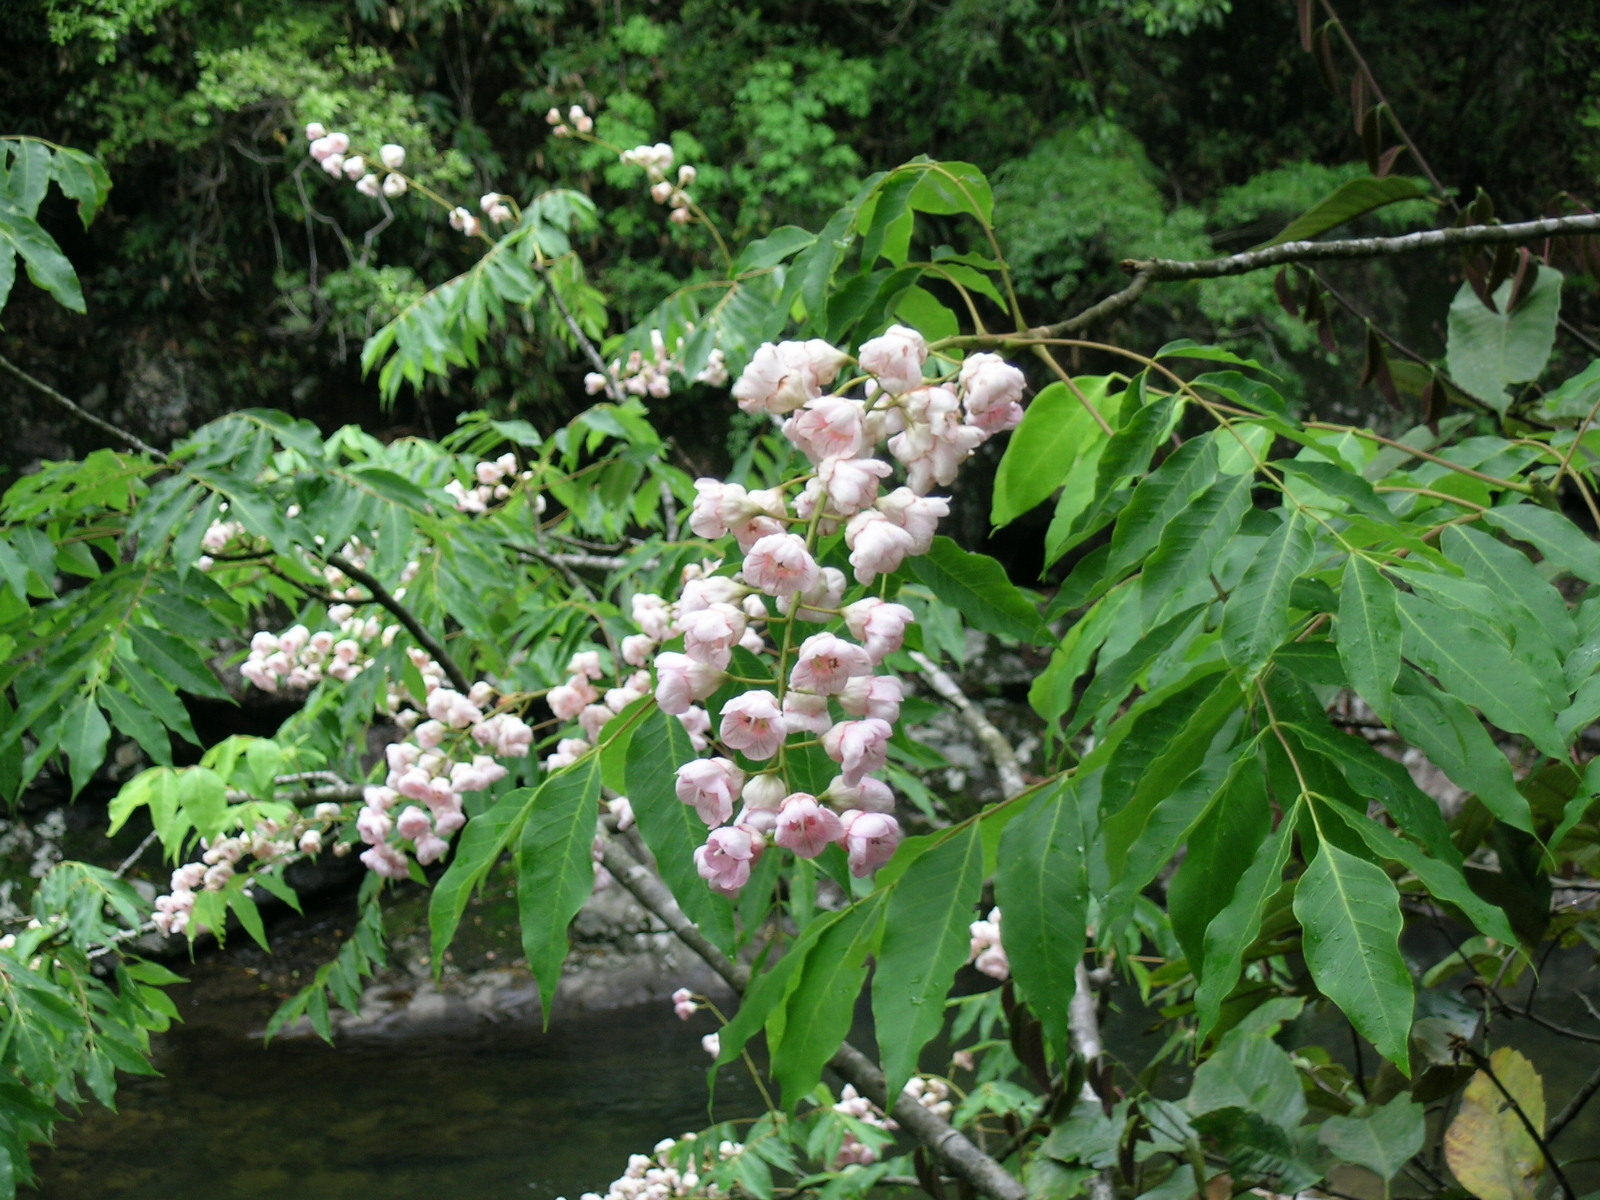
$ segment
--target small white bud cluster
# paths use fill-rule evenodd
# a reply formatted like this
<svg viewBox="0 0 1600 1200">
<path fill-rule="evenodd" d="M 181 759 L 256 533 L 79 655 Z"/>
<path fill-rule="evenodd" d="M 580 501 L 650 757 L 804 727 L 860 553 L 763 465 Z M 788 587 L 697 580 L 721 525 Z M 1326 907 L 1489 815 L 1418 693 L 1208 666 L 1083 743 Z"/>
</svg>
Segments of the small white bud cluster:
<svg viewBox="0 0 1600 1200">
<path fill-rule="evenodd" d="M 318 162 L 330 177 L 337 179 L 342 177 L 354 183 L 358 192 L 373 199 L 383 196 L 395 199 L 408 190 L 408 180 L 399 172 L 405 161 L 405 149 L 393 143 L 384 144 L 379 150 L 378 161 L 387 173 L 380 179 L 378 172 L 369 170 L 369 160 L 358 154 L 349 154 L 351 143 L 349 136 L 342 132 L 329 133 L 321 123 L 313 122 L 304 127 L 311 157 Z"/>
<path fill-rule="evenodd" d="M 458 480 L 450 480 L 443 489 L 452 497 L 458 512 L 479 514 L 488 512 L 491 504 L 509 499 L 516 482 L 530 480 L 534 474 L 531 470 L 517 471 L 516 457 L 508 452 L 493 460 L 479 461 L 474 467 L 475 486 L 469 488 Z M 537 496 L 533 503 L 535 515 L 542 514 L 546 507 L 544 496 Z"/>
<path fill-rule="evenodd" d="M 987 919 L 970 923 L 970 960 L 978 971 L 1002 982 L 1010 978 L 1009 961 L 1001 940 L 1001 908 L 995 907 L 990 912 Z"/>
<path fill-rule="evenodd" d="M 718 1200 L 726 1194 L 718 1185 L 702 1178 L 702 1173 L 743 1153 L 744 1145 L 724 1139 L 716 1147 L 700 1146 L 698 1136 L 690 1131 L 677 1139 L 664 1139 L 655 1145 L 653 1157 L 640 1154 L 631 1155 L 625 1173 L 610 1184 L 606 1193 L 585 1192 L 580 1200 L 673 1200 L 678 1197 L 693 1197 Z"/>
<path fill-rule="evenodd" d="M 248 856 L 258 865 L 285 863 L 322 852 L 325 838 L 345 815 L 342 805 L 323 801 L 309 814 L 301 814 L 285 825 L 273 820 L 259 821 L 249 832 L 201 842 L 204 851 L 200 860 L 184 864 L 171 874 L 168 894 L 157 897 L 152 922 L 164 935 L 188 933 L 195 937 L 204 930 L 190 927 L 198 893 L 204 891 L 221 892 L 240 871 L 239 863 Z M 335 845 L 335 853 L 348 853 L 348 845 Z"/>
<path fill-rule="evenodd" d="M 671 374 L 683 374 L 682 356 L 686 339 L 680 336 L 672 353 L 668 353 L 664 336 L 659 329 L 650 331 L 651 353 L 648 357 L 639 351 L 633 351 L 626 360 L 619 358 L 612 361 L 605 375 L 592 371 L 584 377 L 587 394 L 595 395 L 605 392 L 610 382 L 629 394 L 664 399 L 672 392 Z M 728 382 L 729 377 L 722 349 L 712 349 L 704 367 L 693 377 L 693 381 L 720 387 Z M 693 333 L 693 325 L 688 325 L 687 330 Z"/>
<path fill-rule="evenodd" d="M 249 655 L 240 667 L 240 674 L 261 690 L 274 694 L 283 689 L 295 690 L 310 689 L 325 677 L 349 683 L 370 664 L 372 655 L 366 644 L 376 641 L 387 647 L 401 631 L 399 625 L 384 626 L 374 618 L 357 618 L 351 605 L 341 604 L 330 607 L 329 616 L 337 628 L 312 632 L 300 623 L 278 635 L 262 630 L 252 637 Z"/>
<path fill-rule="evenodd" d="M 565 120 L 557 107 L 550 108 L 546 115 L 546 121 L 552 128 L 553 135 L 560 138 L 591 134 L 594 128 L 594 121 L 580 105 L 571 105 Z"/>
<path fill-rule="evenodd" d="M 678 224 L 686 224 L 693 220 L 693 201 L 687 190 L 697 180 L 697 168 L 688 164 L 679 164 L 675 176 L 669 176 L 676 158 L 671 147 L 663 142 L 652 145 L 641 145 L 621 153 L 621 160 L 645 170 L 651 182 L 650 193 L 653 200 L 669 208 L 669 220 Z"/>
</svg>

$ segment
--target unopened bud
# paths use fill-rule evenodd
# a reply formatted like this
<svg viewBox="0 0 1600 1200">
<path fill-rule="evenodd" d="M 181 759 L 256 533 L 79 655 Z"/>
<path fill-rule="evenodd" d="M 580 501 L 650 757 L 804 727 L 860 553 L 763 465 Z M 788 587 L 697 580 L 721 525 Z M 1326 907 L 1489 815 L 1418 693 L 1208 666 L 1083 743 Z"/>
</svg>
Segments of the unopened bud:
<svg viewBox="0 0 1600 1200">
<path fill-rule="evenodd" d="M 394 198 L 406 193 L 408 186 L 407 181 L 403 176 L 396 174 L 390 174 L 384 177 L 381 190 L 386 197 Z"/>
<path fill-rule="evenodd" d="M 499 193 L 493 192 L 484 194 L 479 198 L 480 210 L 486 214 L 497 204 L 501 202 L 501 197 Z"/>
<path fill-rule="evenodd" d="M 690 186 L 696 181 L 697 171 L 695 167 L 685 163 L 678 170 L 677 180 L 679 188 L 685 188 Z"/>
<path fill-rule="evenodd" d="M 361 177 L 356 186 L 358 192 L 372 198 L 377 198 L 380 193 L 379 177 L 375 174 L 369 173 Z"/>
<path fill-rule="evenodd" d="M 305 127 L 305 135 L 308 141 L 313 141 L 327 136 L 327 131 L 324 125 L 319 122 L 310 122 Z"/>
<path fill-rule="evenodd" d="M 361 156 L 357 155 L 346 159 L 343 167 L 346 177 L 352 180 L 357 180 L 367 173 L 365 161 Z"/>
<path fill-rule="evenodd" d="M 384 144 L 380 149 L 380 158 L 384 166 L 391 171 L 399 170 L 404 163 L 406 154 L 405 149 L 396 143 Z"/>
<path fill-rule="evenodd" d="M 546 114 L 546 122 L 553 127 L 558 126 L 562 124 L 562 117 L 557 107 L 551 107 Z"/>
<path fill-rule="evenodd" d="M 682 207 L 678 207 L 673 209 L 669 214 L 669 220 L 674 223 L 681 224 L 688 224 L 692 219 L 692 214 L 689 209 Z"/>
</svg>

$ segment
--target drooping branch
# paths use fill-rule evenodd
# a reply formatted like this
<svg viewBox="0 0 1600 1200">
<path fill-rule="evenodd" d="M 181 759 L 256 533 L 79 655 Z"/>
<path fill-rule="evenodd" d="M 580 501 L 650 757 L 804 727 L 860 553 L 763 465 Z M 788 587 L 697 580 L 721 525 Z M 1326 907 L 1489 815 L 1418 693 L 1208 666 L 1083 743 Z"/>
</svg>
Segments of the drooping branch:
<svg viewBox="0 0 1600 1200">
<path fill-rule="evenodd" d="M 368 589 L 374 601 L 391 613 L 429 653 L 445 672 L 457 690 L 464 694 L 470 691 L 471 683 L 441 643 L 376 577 L 348 560 L 344 555 L 326 554 L 325 559 L 329 564 Z"/>
<path fill-rule="evenodd" d="M 58 391 L 20 368 L 0 355 L 0 368 L 18 380 L 41 394 L 79 420 L 93 426 L 123 442 L 139 452 L 159 461 L 166 461 L 168 455 L 146 443 L 135 435 L 112 424 L 92 414 Z"/>
<path fill-rule="evenodd" d="M 1021 1183 L 961 1132 L 917 1102 L 891 1106 L 883 1073 L 868 1056 L 846 1041 L 828 1064 L 841 1077 L 895 1118 L 906 1131 L 942 1158 L 952 1173 L 983 1195 L 996 1200 L 1027 1200 L 1027 1191 Z M 645 909 L 656 916 L 741 996 L 750 982 L 750 969 L 726 956 L 687 918 L 661 879 L 632 856 L 612 834 L 601 834 L 601 864 Z"/>
<path fill-rule="evenodd" d="M 1222 278 L 1290 264 L 1385 257 L 1468 246 L 1524 243 L 1552 237 L 1600 235 L 1600 214 L 1586 214 L 1507 224 L 1490 224 L 1421 231 L 1401 236 L 1290 242 L 1209 260 L 1126 259 L 1119 266 L 1133 277 L 1126 287 L 1073 316 L 1056 323 L 1034 327 L 1019 334 L 994 334 L 951 337 L 935 343 L 934 347 L 1006 348 L 1076 334 L 1096 323 L 1130 308 L 1142 298 L 1151 283 Z"/>
</svg>

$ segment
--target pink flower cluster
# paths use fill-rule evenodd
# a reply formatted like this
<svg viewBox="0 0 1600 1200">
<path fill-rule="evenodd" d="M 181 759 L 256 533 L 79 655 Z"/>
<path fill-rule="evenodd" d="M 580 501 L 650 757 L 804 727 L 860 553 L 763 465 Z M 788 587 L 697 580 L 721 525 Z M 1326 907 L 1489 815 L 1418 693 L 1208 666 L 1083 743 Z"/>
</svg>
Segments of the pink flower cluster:
<svg viewBox="0 0 1600 1200">
<path fill-rule="evenodd" d="M 545 759 L 546 770 L 555 771 L 570 765 L 592 749 L 602 729 L 631 703 L 649 694 L 651 683 L 648 671 L 637 669 L 621 679 L 617 686 L 600 690 L 608 674 L 599 649 L 588 649 L 574 654 L 568 662 L 566 682 L 550 689 L 544 697 L 555 716 L 563 722 L 577 722 L 585 736 L 559 739 L 555 752 Z M 710 720 L 701 709 L 699 726 L 688 719 L 683 722 L 693 736 L 702 736 Z"/>
<path fill-rule="evenodd" d="M 974 922 L 970 925 L 970 959 L 977 970 L 1000 981 L 1007 981 L 1010 977 L 1009 961 L 1001 940 L 1001 910 L 997 907 L 991 910 L 987 919 Z"/>
<path fill-rule="evenodd" d="M 508 452 L 493 460 L 478 461 L 473 468 L 476 485 L 469 487 L 454 478 L 444 485 L 444 491 L 451 496 L 458 511 L 471 514 L 487 513 L 492 504 L 506 500 L 519 480 L 524 482 L 532 478 L 532 470 L 525 470 L 518 474 L 516 455 Z M 540 495 L 534 502 L 535 514 L 542 514 L 545 510 L 545 499 Z"/>
<path fill-rule="evenodd" d="M 693 218 L 693 202 L 685 189 L 693 185 L 697 177 L 697 168 L 688 164 L 679 165 L 675 176 L 669 178 L 675 159 L 674 150 L 664 142 L 651 145 L 643 145 L 621 152 L 620 161 L 644 169 L 651 182 L 650 193 L 654 201 L 670 208 L 668 220 L 678 224 L 688 224 Z"/>
<path fill-rule="evenodd" d="M 927 552 L 949 502 L 926 492 L 952 482 L 961 463 L 990 435 L 1020 423 L 1024 376 L 994 355 L 972 355 L 962 366 L 954 389 L 923 380 L 930 350 L 917 331 L 896 325 L 861 348 L 859 364 L 868 375 L 864 400 L 829 391 L 851 359 L 823 340 L 761 346 L 731 390 L 742 409 L 783 419 L 782 432 L 813 464 L 810 475 L 782 487 L 755 491 L 714 479 L 699 479 L 689 525 L 701 538 L 734 538 L 744 558 L 732 577 L 700 572 L 673 605 L 656 596 L 634 597 L 634 616 L 645 632 L 623 642 L 629 662 L 642 662 L 660 643 L 681 635 L 684 648 L 655 654 L 656 698 L 665 713 L 681 713 L 723 687 L 735 645 L 760 653 L 770 640 L 783 647 L 770 687 L 748 690 L 723 705 L 717 732 L 723 754 L 679 766 L 677 792 L 713 831 L 695 856 L 698 871 L 714 891 L 733 897 L 745 885 L 769 840 L 805 858 L 817 857 L 830 844 L 842 845 L 855 875 L 868 875 L 892 855 L 901 837 L 889 788 L 880 778 L 905 691 L 899 679 L 877 670 L 902 644 L 911 610 L 873 596 L 844 604 L 848 583 L 843 572 L 815 560 L 817 540 L 842 528 L 857 583 L 868 586 L 911 556 Z M 839 773 L 819 797 L 789 786 L 785 750 L 810 741 L 838 765 Z M 826 630 L 799 639 L 795 622 L 842 623 L 848 637 Z M 885 440 L 907 483 L 880 495 L 896 466 L 875 454 Z"/>
<path fill-rule="evenodd" d="M 184 864 L 171 874 L 168 893 L 156 898 L 152 923 L 164 935 L 188 933 L 195 935 L 203 931 L 192 927 L 192 916 L 199 891 L 221 892 L 239 871 L 238 865 L 247 855 L 262 865 L 320 853 L 325 835 L 343 816 L 342 806 L 326 801 L 317 805 L 311 815 L 302 815 L 286 825 L 270 820 L 259 823 L 251 832 L 201 843 L 204 850 L 201 860 Z M 346 847 L 335 847 L 345 853 Z"/>
<path fill-rule="evenodd" d="M 675 353 L 668 354 L 664 336 L 660 330 L 650 330 L 652 352 L 648 357 L 636 349 L 624 360 L 619 358 L 612 361 L 605 374 L 590 372 L 585 377 L 585 388 L 589 395 L 599 395 L 613 385 L 628 394 L 663 399 L 672 393 L 672 374 L 683 374 L 683 365 L 680 358 L 684 345 L 684 338 L 679 337 Z M 709 356 L 706 364 L 693 378 L 693 382 L 721 386 L 727 382 L 728 376 L 722 351 L 715 348 Z"/>
<path fill-rule="evenodd" d="M 419 647 L 407 652 L 426 682 L 425 715 L 412 710 L 397 717 L 402 725 L 412 724 L 408 738 L 385 747 L 388 774 L 382 786 L 368 786 L 356 821 L 358 834 L 367 847 L 360 860 L 378 874 L 392 878 L 405 878 L 410 870 L 405 847 L 408 842 L 417 861 L 424 865 L 437 861 L 448 849 L 448 839 L 466 823 L 463 794 L 486 789 L 509 774 L 497 758 L 527 757 L 531 751 L 534 730 L 510 711 L 490 712 L 495 691 L 487 681 L 476 681 L 465 695 L 443 684 L 436 663 Z"/>
<path fill-rule="evenodd" d="M 575 133 L 585 135 L 592 133 L 594 126 L 593 118 L 579 105 L 572 105 L 565 120 L 557 107 L 550 108 L 546 115 L 547 124 L 551 125 L 554 136 L 562 138 L 572 137 Z"/>
<path fill-rule="evenodd" d="M 369 164 L 368 160 L 359 154 L 350 154 L 351 140 L 345 132 L 329 133 L 321 123 L 313 122 L 304 127 L 309 144 L 309 153 L 328 175 L 336 179 L 342 177 L 353 182 L 360 193 L 374 199 L 381 195 L 392 199 L 408 191 L 408 180 L 399 172 L 405 161 L 405 149 L 393 143 L 383 145 L 378 152 L 378 164 Z M 386 173 L 381 179 L 376 171 L 368 170 L 369 166 L 379 164 Z"/>
</svg>

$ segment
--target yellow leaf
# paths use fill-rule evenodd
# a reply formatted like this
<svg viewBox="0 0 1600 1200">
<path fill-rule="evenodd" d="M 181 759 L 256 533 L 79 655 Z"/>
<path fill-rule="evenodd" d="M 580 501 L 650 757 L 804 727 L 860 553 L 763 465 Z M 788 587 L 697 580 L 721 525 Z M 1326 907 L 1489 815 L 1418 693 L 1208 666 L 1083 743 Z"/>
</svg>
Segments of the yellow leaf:
<svg viewBox="0 0 1600 1200">
<path fill-rule="evenodd" d="M 1491 1055 L 1490 1068 L 1504 1090 L 1483 1070 L 1476 1072 L 1466 1088 L 1461 1108 L 1445 1134 L 1446 1161 L 1462 1185 L 1480 1200 L 1534 1200 L 1545 1165 L 1541 1152 L 1505 1094 L 1509 1092 L 1535 1129 L 1543 1131 L 1546 1115 L 1542 1081 L 1529 1061 L 1514 1049 L 1502 1048 Z"/>
</svg>

